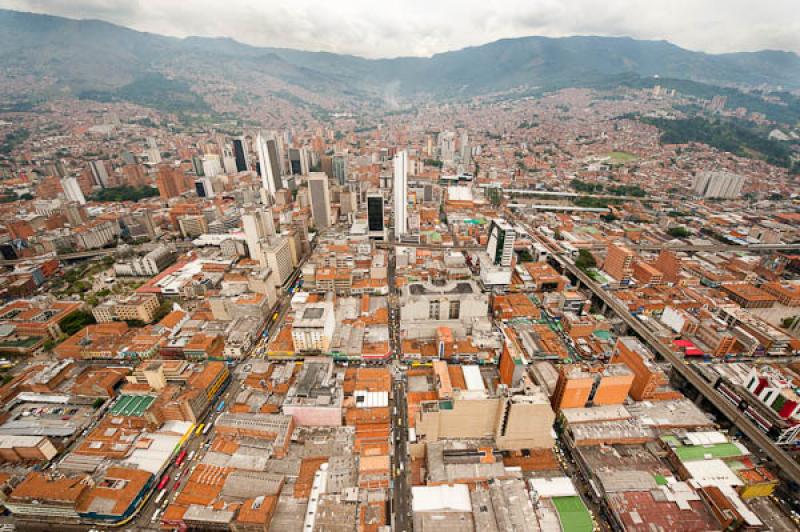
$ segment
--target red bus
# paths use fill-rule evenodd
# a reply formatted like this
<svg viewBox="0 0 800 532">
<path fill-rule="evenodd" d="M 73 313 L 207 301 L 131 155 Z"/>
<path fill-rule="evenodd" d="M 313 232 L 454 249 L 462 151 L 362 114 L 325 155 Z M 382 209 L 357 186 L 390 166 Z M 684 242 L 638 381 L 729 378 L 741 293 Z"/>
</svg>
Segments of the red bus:
<svg viewBox="0 0 800 532">
<path fill-rule="evenodd" d="M 177 457 L 175 461 L 175 466 L 180 466 L 183 462 L 187 455 L 187 451 L 186 450 L 182 450 Z"/>
<path fill-rule="evenodd" d="M 163 489 L 166 485 L 169 479 L 169 474 L 165 473 L 160 480 L 157 489 Z"/>
</svg>

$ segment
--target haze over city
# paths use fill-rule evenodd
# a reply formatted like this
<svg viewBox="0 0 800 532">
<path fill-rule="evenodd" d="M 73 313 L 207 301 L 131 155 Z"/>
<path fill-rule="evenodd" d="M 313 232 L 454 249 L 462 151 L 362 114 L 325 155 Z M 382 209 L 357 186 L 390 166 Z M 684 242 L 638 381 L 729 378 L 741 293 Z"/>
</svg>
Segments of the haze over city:
<svg viewBox="0 0 800 532">
<path fill-rule="evenodd" d="M 502 39 L 535 35 L 554 37 L 578 35 L 626 36 L 646 40 L 666 40 L 688 49 L 713 53 L 755 51 L 767 49 L 800 52 L 800 23 L 796 16 L 796 3 L 791 0 L 775 0 L 755 5 L 752 0 L 729 0 L 722 5 L 716 0 L 692 0 L 641 2 L 634 0 L 616 0 L 601 2 L 590 0 L 552 0 L 542 1 L 514 0 L 491 3 L 471 0 L 430 2 L 407 0 L 390 4 L 358 0 L 331 2 L 301 0 L 293 2 L 232 0 L 222 3 L 211 0 L 186 2 L 91 0 L 63 2 L 51 0 L 2 0 L 0 7 L 75 18 L 98 19 L 149 32 L 179 37 L 196 36 L 232 38 L 247 44 L 349 54 L 367 57 L 427 56 Z"/>
<path fill-rule="evenodd" d="M 793 3 L 581 1 L 475 2 L 152 2 L 0 0 L 0 529 L 28 531 L 199 530 L 300 532 L 787 531 L 800 528 L 800 25 Z"/>
</svg>

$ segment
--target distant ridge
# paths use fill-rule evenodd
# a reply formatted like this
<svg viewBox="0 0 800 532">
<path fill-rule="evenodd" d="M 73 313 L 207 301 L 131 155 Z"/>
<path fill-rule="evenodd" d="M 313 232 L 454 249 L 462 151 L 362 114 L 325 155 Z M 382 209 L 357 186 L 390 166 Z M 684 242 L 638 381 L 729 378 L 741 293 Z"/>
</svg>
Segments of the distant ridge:
<svg viewBox="0 0 800 532">
<path fill-rule="evenodd" d="M 0 9 L 0 86 L 0 98 L 10 98 L 23 85 L 41 97 L 63 94 L 110 94 L 135 82 L 157 79 L 154 74 L 179 79 L 193 86 L 215 75 L 238 86 L 259 85 L 247 90 L 259 97 L 258 91 L 309 103 L 325 97 L 337 100 L 384 99 L 388 93 L 403 98 L 421 97 L 444 98 L 478 95 L 521 88 L 547 90 L 576 86 L 602 86 L 628 76 L 684 79 L 719 85 L 800 88 L 800 56 L 792 52 L 767 51 L 713 55 L 685 50 L 669 42 L 637 40 L 630 38 L 583 36 L 560 38 L 530 37 L 507 39 L 423 58 L 407 57 L 371 60 L 348 55 L 249 46 L 228 38 L 192 37 L 181 39 L 142 32 L 96 20 L 76 20 Z"/>
</svg>

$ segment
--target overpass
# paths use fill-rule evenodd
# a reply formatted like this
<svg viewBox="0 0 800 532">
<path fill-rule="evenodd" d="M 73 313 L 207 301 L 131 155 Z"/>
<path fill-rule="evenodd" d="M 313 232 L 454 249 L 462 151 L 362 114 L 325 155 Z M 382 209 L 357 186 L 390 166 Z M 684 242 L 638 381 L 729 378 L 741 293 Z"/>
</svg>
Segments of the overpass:
<svg viewBox="0 0 800 532">
<path fill-rule="evenodd" d="M 672 200 L 666 198 L 661 198 L 649 196 L 645 197 L 623 195 L 603 194 L 579 193 L 566 191 L 549 191 L 525 189 L 503 189 L 504 195 L 536 196 L 549 197 L 578 198 L 590 198 L 629 201 L 656 202 L 668 202 Z M 485 188 L 486 184 L 481 184 L 480 187 Z"/>
<path fill-rule="evenodd" d="M 778 469 L 796 483 L 800 483 L 800 465 L 732 404 L 726 400 L 675 353 L 662 343 L 631 314 L 629 310 L 573 263 L 551 247 L 545 241 L 539 241 L 551 251 L 552 256 L 568 271 L 587 287 L 617 315 L 621 318 L 627 327 L 632 330 L 654 351 L 671 364 L 673 368 L 707 400 L 756 445 L 762 449 L 772 460 Z M 531 230 L 530 235 L 536 235 Z"/>
<path fill-rule="evenodd" d="M 790 244 L 729 244 L 715 243 L 713 244 L 698 244 L 700 245 L 680 244 L 672 245 L 644 244 L 633 246 L 636 249 L 642 251 L 653 251 L 668 250 L 682 252 L 694 252 L 747 251 L 755 252 L 762 251 L 796 251 L 800 252 L 800 243 Z"/>
<path fill-rule="evenodd" d="M 21 259 L 5 260 L 0 260 L 0 266 L 7 266 L 21 264 L 34 263 L 34 262 L 54 259 L 63 260 L 73 260 L 85 258 L 90 258 L 100 256 L 111 256 L 118 250 L 115 248 L 102 248 L 100 249 L 83 251 L 79 252 L 68 253 L 52 255 L 43 255 Z"/>
<path fill-rule="evenodd" d="M 118 251 L 119 247 L 112 248 L 102 248 L 77 252 L 43 255 L 32 257 L 19 259 L 5 260 L 0 260 L 0 266 L 10 266 L 20 264 L 24 264 L 53 259 L 64 260 L 73 260 L 103 256 L 112 256 Z M 162 242 L 169 247 L 173 246 L 179 251 L 186 251 L 197 247 L 190 241 L 176 241 L 174 242 Z M 133 245 L 131 249 L 137 249 L 140 245 Z"/>
<path fill-rule="evenodd" d="M 431 244 L 394 242 L 382 241 L 377 241 L 375 246 L 379 249 L 387 249 L 399 247 L 411 247 L 421 249 L 440 251 L 477 251 L 484 250 L 486 247 L 479 246 L 451 245 L 451 246 Z"/>
</svg>

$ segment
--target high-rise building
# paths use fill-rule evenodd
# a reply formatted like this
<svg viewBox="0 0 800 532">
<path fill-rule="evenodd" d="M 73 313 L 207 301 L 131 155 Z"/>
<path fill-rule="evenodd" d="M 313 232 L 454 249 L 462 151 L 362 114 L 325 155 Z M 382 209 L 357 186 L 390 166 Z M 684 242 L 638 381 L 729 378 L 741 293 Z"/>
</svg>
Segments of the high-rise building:
<svg viewBox="0 0 800 532">
<path fill-rule="evenodd" d="M 186 179 L 183 171 L 178 168 L 165 165 L 159 168 L 156 179 L 156 184 L 158 188 L 161 199 L 166 200 L 170 198 L 178 196 L 187 190 L 186 183 Z"/>
<path fill-rule="evenodd" d="M 213 198 L 215 195 L 212 183 L 210 179 L 211 178 L 204 177 L 197 179 L 194 183 L 196 192 L 199 197 L 209 198 Z"/>
<path fill-rule="evenodd" d="M 734 199 L 740 197 L 745 180 L 744 176 L 727 172 L 701 172 L 696 176 L 694 184 L 694 190 L 695 194 L 708 198 Z"/>
<path fill-rule="evenodd" d="M 233 140 L 233 153 L 237 172 L 243 172 L 249 170 L 247 151 L 246 150 L 245 138 L 241 137 Z"/>
<path fill-rule="evenodd" d="M 321 172 L 311 172 L 308 177 L 308 184 L 312 215 L 317 230 L 327 229 L 330 225 L 330 215 L 331 211 L 330 198 L 327 175 Z"/>
<path fill-rule="evenodd" d="M 219 156 L 215 154 L 210 154 L 203 157 L 202 162 L 202 175 L 209 177 L 215 177 L 223 173 L 222 165 L 221 165 Z"/>
<path fill-rule="evenodd" d="M 446 162 L 452 162 L 455 157 L 455 145 L 456 137 L 454 132 L 450 131 L 445 131 L 439 134 L 438 139 L 440 159 Z"/>
<path fill-rule="evenodd" d="M 609 244 L 607 255 L 603 265 L 603 269 L 616 280 L 622 283 L 630 282 L 633 272 L 633 261 L 635 257 L 635 253 L 625 246 L 620 244 Z"/>
<path fill-rule="evenodd" d="M 408 157 L 406 151 L 399 151 L 394 158 L 394 215 L 395 237 L 398 238 L 408 232 L 407 208 L 407 187 Z"/>
<path fill-rule="evenodd" d="M 289 159 L 290 173 L 294 175 L 308 175 L 310 165 L 308 149 L 304 148 L 289 148 Z"/>
<path fill-rule="evenodd" d="M 221 159 L 222 167 L 225 173 L 229 175 L 233 175 L 237 173 L 238 169 L 236 163 L 236 159 L 234 153 L 228 145 L 223 145 L 221 152 Z"/>
<path fill-rule="evenodd" d="M 193 155 L 191 161 L 192 159 L 192 165 L 194 173 L 199 177 L 205 176 L 203 166 L 203 162 L 202 158 L 196 155 Z"/>
<path fill-rule="evenodd" d="M 371 232 L 384 232 L 384 201 L 383 196 L 379 193 L 369 193 L 366 198 L 367 208 L 368 230 Z"/>
<path fill-rule="evenodd" d="M 262 179 L 262 187 L 269 192 L 270 196 L 274 198 L 276 192 L 282 188 L 282 184 L 280 168 L 278 156 L 277 144 L 274 139 L 265 139 L 259 131 L 256 140 L 256 148 L 258 156 L 259 172 Z"/>
<path fill-rule="evenodd" d="M 344 185 L 346 181 L 347 177 L 347 162 L 345 154 L 335 154 L 332 159 L 332 171 L 334 180 L 340 185 Z"/>
<path fill-rule="evenodd" d="M 462 163 L 469 163 L 471 156 L 471 151 L 468 138 L 468 134 L 466 131 L 462 131 L 460 138 L 460 159 Z"/>
<path fill-rule="evenodd" d="M 263 261 L 263 255 L 261 251 L 261 242 L 269 237 L 275 235 L 275 228 L 272 214 L 269 210 L 263 209 L 256 209 L 245 214 L 241 217 L 243 230 L 245 234 L 245 239 L 248 245 L 250 257 L 255 260 Z"/>
<path fill-rule="evenodd" d="M 513 252 L 516 233 L 512 225 L 502 219 L 493 219 L 490 225 L 488 242 L 486 251 L 493 263 L 493 264 L 508 267 L 512 266 Z"/>
<path fill-rule="evenodd" d="M 144 166 L 140 164 L 128 164 L 122 167 L 122 173 L 125 184 L 135 187 L 147 186 L 150 181 L 148 175 L 146 174 Z"/>
<path fill-rule="evenodd" d="M 94 185 L 98 185 L 105 188 L 109 185 L 109 179 L 108 170 L 106 166 L 106 162 L 102 160 L 94 160 L 89 163 L 89 167 L 92 179 Z"/>
<path fill-rule="evenodd" d="M 67 177 L 61 180 L 61 184 L 68 201 L 76 202 L 82 205 L 86 204 L 86 200 L 84 195 L 76 178 L 74 177 Z"/>
<path fill-rule="evenodd" d="M 260 243 L 261 251 L 264 257 L 263 260 L 272 271 L 276 286 L 280 286 L 288 280 L 293 270 L 292 255 L 289 241 L 286 237 L 280 236 L 274 236 L 264 240 Z"/>
</svg>

